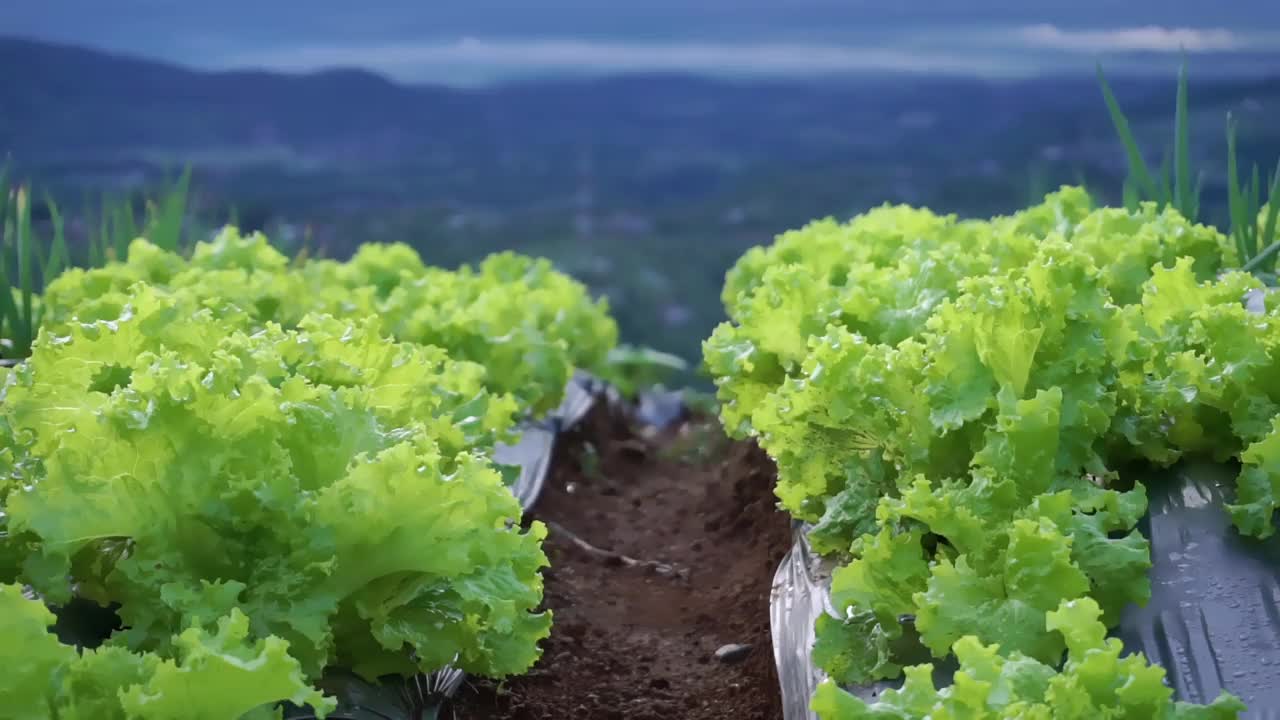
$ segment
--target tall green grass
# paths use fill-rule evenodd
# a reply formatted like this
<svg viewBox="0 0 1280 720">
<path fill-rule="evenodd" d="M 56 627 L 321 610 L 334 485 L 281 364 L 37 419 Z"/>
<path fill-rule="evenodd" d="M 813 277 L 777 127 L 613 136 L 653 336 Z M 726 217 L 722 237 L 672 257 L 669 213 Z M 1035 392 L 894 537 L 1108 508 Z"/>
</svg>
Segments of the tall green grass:
<svg viewBox="0 0 1280 720">
<path fill-rule="evenodd" d="M 1197 175 L 1193 180 L 1190 159 L 1190 137 L 1187 94 L 1187 70 L 1184 62 L 1179 72 L 1175 114 L 1174 153 L 1166 152 L 1159 170 L 1154 174 L 1147 164 L 1140 147 L 1099 64 L 1097 71 L 1098 79 L 1110 116 L 1127 155 L 1129 175 L 1124 184 L 1124 203 L 1133 210 L 1139 202 L 1154 201 L 1162 208 L 1171 206 L 1186 217 L 1194 219 L 1199 217 L 1203 175 Z M 1174 157 L 1172 180 L 1170 176 L 1169 158 Z"/>
<path fill-rule="evenodd" d="M 32 191 L 29 184 L 12 181 L 8 168 L 0 168 L 0 359 L 13 360 L 28 356 L 41 324 L 40 296 L 46 284 L 72 264 L 64 216 L 52 198 L 45 194 L 43 200 L 48 216 L 48 228 L 41 234 L 32 219 Z M 104 197 L 96 211 L 82 213 L 87 228 L 84 263 L 93 268 L 127 258 L 128 244 L 141 236 L 163 248 L 176 252 L 186 252 L 192 244 L 194 227 L 187 217 L 191 175 L 188 167 L 158 197 L 145 199 L 140 215 L 133 197 L 115 198 Z"/>
<path fill-rule="evenodd" d="M 1277 215 L 1280 211 L 1280 160 L 1266 188 L 1266 209 L 1264 218 L 1261 200 L 1264 187 L 1256 164 L 1254 165 L 1248 182 L 1242 185 L 1239 180 L 1236 146 L 1236 128 L 1234 119 L 1229 116 L 1227 125 L 1229 206 L 1232 228 L 1232 234 L 1246 270 L 1275 274 L 1277 262 L 1277 254 L 1280 250 L 1280 237 L 1277 233 Z"/>
<path fill-rule="evenodd" d="M 0 171 L 0 286 L 0 358 L 26 357 L 40 322 L 39 296 L 45 284 L 65 267 L 68 261 L 62 218 L 51 203 L 50 212 L 54 229 L 52 241 L 47 244 L 35 236 L 33 230 L 30 190 L 24 186 L 11 186 L 6 172 Z"/>
<path fill-rule="evenodd" d="M 1113 124 L 1127 156 L 1129 172 L 1124 184 L 1124 204 L 1134 210 L 1139 202 L 1155 202 L 1159 208 L 1171 207 L 1192 221 L 1200 222 L 1203 173 L 1194 173 L 1191 166 L 1187 66 L 1185 60 L 1179 70 L 1174 121 L 1174 147 L 1165 153 L 1159 171 L 1152 172 L 1100 65 L 1097 70 L 1098 81 Z M 1228 205 L 1231 237 L 1236 247 L 1242 268 L 1274 283 L 1280 247 L 1280 227 L 1276 221 L 1280 210 L 1280 162 L 1268 181 L 1264 181 L 1256 163 L 1248 181 L 1241 183 L 1238 162 L 1236 124 L 1229 113 L 1226 124 Z"/>
</svg>

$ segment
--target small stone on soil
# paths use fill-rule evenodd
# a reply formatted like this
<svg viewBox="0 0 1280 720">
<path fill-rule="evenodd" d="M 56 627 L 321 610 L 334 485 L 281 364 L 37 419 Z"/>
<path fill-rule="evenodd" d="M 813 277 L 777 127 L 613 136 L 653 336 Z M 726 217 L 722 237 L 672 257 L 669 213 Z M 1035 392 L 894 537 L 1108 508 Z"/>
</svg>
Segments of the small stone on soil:
<svg viewBox="0 0 1280 720">
<path fill-rule="evenodd" d="M 717 649 L 714 654 L 715 658 L 723 663 L 734 663 L 742 661 L 751 653 L 752 646 L 748 644 L 726 644 Z"/>
</svg>

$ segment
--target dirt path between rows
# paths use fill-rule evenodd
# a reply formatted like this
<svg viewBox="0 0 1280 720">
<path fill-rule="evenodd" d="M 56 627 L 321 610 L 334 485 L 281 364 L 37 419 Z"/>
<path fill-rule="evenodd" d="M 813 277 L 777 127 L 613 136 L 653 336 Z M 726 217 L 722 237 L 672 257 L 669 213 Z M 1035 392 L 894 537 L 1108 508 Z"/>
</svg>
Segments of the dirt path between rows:
<svg viewBox="0 0 1280 720">
<path fill-rule="evenodd" d="M 622 421 L 601 408 L 559 442 L 551 476 L 531 516 L 550 525 L 545 603 L 555 613 L 554 628 L 541 660 L 529 674 L 498 684 L 471 680 L 441 717 L 463 720 L 560 720 L 568 718 L 658 720 L 780 720 L 781 714 L 769 632 L 768 606 L 771 578 L 790 541 L 787 517 L 774 508 L 772 464 L 755 446 L 725 441 L 714 420 L 694 421 L 663 437 L 646 438 L 632 432 Z M 716 650 L 731 644 L 752 646 L 744 657 L 728 661 L 717 659 Z"/>
</svg>

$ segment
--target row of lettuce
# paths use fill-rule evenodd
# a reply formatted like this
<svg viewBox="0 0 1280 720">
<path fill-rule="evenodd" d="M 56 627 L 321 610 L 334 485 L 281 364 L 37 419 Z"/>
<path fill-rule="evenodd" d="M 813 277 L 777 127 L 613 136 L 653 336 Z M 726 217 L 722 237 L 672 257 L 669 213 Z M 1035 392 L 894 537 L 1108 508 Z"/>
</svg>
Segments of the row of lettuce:
<svg viewBox="0 0 1280 720">
<path fill-rule="evenodd" d="M 0 681 L 0 718 L 223 718 L 277 716 L 282 702 L 311 706 L 321 717 L 336 704 L 315 688 L 326 669 L 342 667 L 369 679 L 435 671 L 447 666 L 497 678 L 524 672 L 535 661 L 552 619 L 541 609 L 544 526 L 521 527 L 521 509 L 490 456 L 495 443 L 515 440 L 520 421 L 556 408 L 574 369 L 598 367 L 618 337 L 605 305 L 546 262 L 506 253 L 454 272 L 426 266 L 407 245 L 365 246 L 349 261 L 290 262 L 259 235 L 243 236 L 229 228 L 185 257 L 136 240 L 123 263 L 62 273 L 40 298 L 41 331 L 29 359 L 4 373 L 0 402 L 0 650 L 8 669 Z M 75 596 L 118 609 L 121 628 L 91 650 L 49 633 L 55 610 Z"/>
<path fill-rule="evenodd" d="M 819 552 L 842 559 L 830 592 L 841 617 L 820 617 L 813 656 L 829 677 L 811 703 L 823 719 L 948 717 L 1089 718 L 1222 718 L 1238 716 L 1244 705 L 1225 693 L 1207 707 L 1174 702 L 1162 670 L 1105 636 L 1126 605 L 1150 598 L 1148 541 L 1134 528 L 1146 509 L 1145 488 L 1116 471 L 1133 463 L 1163 467 L 1192 456 L 1243 464 L 1230 515 L 1241 534 L 1270 536 L 1280 496 L 1280 315 L 1272 295 L 1251 312 L 1245 298 L 1262 299 L 1263 284 L 1238 268 L 1235 246 L 1220 232 L 1148 203 L 1135 209 L 1095 208 L 1085 190 L 1066 187 L 1016 215 L 966 221 L 910 207 L 885 205 L 845 222 L 814 222 L 742 257 L 727 277 L 723 298 L 730 317 L 705 344 L 706 361 L 717 382 L 724 426 L 731 435 L 757 438 L 779 466 L 777 494 L 787 511 L 812 525 L 808 540 Z M 839 687 L 904 676 L 906 684 L 869 704 Z M 952 686 L 936 688 L 931 665 L 910 661 L 915 652 L 960 664 Z"/>
</svg>

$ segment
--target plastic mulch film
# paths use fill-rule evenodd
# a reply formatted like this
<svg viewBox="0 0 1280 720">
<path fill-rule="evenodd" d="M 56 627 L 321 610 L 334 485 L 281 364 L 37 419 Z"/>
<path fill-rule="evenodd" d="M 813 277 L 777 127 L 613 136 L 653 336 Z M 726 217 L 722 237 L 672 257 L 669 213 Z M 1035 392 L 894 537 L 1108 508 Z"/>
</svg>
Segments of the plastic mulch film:
<svg viewBox="0 0 1280 720">
<path fill-rule="evenodd" d="M 782 560 L 773 579 L 770 605 L 771 637 L 781 692 L 784 720 L 817 720 L 817 715 L 810 710 L 809 703 L 814 692 L 827 676 L 812 660 L 812 650 L 815 640 L 815 623 L 821 613 L 839 617 L 830 599 L 831 575 L 838 563 L 812 552 L 806 537 L 809 525 L 796 523 L 794 527 L 792 548 Z M 864 700 L 873 701 L 882 690 L 901 686 L 901 681 L 883 681 L 871 685 L 844 688 Z"/>
<path fill-rule="evenodd" d="M 339 699 L 339 708 L 329 715 L 330 720 L 413 720 L 436 717 L 442 705 L 460 689 L 466 678 L 464 671 L 450 667 L 435 672 L 388 684 L 373 684 L 348 673 L 328 675 L 319 683 L 322 689 Z M 565 395 L 559 407 L 542 419 L 524 423 L 519 441 L 512 445 L 499 445 L 492 456 L 496 464 L 518 467 L 519 473 L 510 487 L 524 510 L 528 511 L 539 497 L 549 471 L 557 436 L 580 422 L 603 394 L 607 395 L 609 390 L 603 382 L 585 373 L 577 373 L 566 387 Z M 285 715 L 290 720 L 308 720 L 315 717 L 307 708 L 291 708 Z"/>
<path fill-rule="evenodd" d="M 1232 464 L 1186 463 L 1154 473 L 1144 481 L 1149 497 L 1149 510 L 1137 528 L 1150 540 L 1152 597 L 1144 607 L 1129 606 L 1113 634 L 1124 642 L 1127 651 L 1141 652 L 1167 670 L 1168 683 L 1182 701 L 1208 704 L 1224 689 L 1240 698 L 1249 709 L 1243 718 L 1280 718 L 1280 534 L 1261 541 L 1239 535 L 1224 506 L 1232 502 L 1239 466 Z"/>
<path fill-rule="evenodd" d="M 559 407 L 542 420 L 526 423 L 519 441 L 513 445 L 498 445 L 493 455 L 495 462 L 504 465 L 518 466 L 521 472 L 511 487 L 524 510 L 529 510 L 539 496 L 549 469 L 556 437 L 562 432 L 576 425 L 592 407 L 596 399 L 605 388 L 602 382 L 585 373 L 577 373 L 568 385 L 564 397 Z"/>
<path fill-rule="evenodd" d="M 1242 717 L 1254 720 L 1280 720 L 1280 533 L 1261 541 L 1239 535 L 1224 507 L 1231 502 L 1238 465 L 1186 463 L 1155 472 L 1143 480 L 1149 496 L 1149 510 L 1137 527 L 1150 542 L 1152 595 L 1145 607 L 1129 606 L 1111 635 L 1123 640 L 1127 653 L 1140 652 L 1164 669 L 1177 699 L 1200 704 L 1209 703 L 1224 689 L 1240 698 L 1250 708 Z M 771 631 L 786 720 L 817 720 L 808 706 L 813 693 L 826 676 L 811 660 L 815 622 L 821 612 L 837 616 L 830 600 L 832 562 L 811 553 L 802 525 L 796 529 L 794 544 L 774 575 L 771 603 Z M 871 703 L 883 690 L 901 686 L 901 680 L 843 688 Z M 952 682 L 946 662 L 937 662 L 936 683 L 941 686 Z"/>
<path fill-rule="evenodd" d="M 783 702 L 784 720 L 805 720 L 810 717 L 809 700 L 826 675 L 812 661 L 811 652 L 815 638 L 815 622 L 821 613 L 836 614 L 830 600 L 830 576 L 835 564 L 812 553 L 805 535 L 807 525 L 795 524 L 793 532 L 793 545 L 778 567 L 772 583 L 770 607 L 771 638 Z"/>
<path fill-rule="evenodd" d="M 1243 717 L 1260 720 L 1280 720 L 1280 533 L 1262 542 L 1239 536 L 1223 507 L 1230 500 L 1238 465 L 1179 466 L 1153 474 L 1145 483 L 1149 496 L 1148 512 L 1138 526 L 1150 543 L 1152 596 L 1146 607 L 1128 607 L 1113 635 L 1124 641 L 1127 652 L 1141 652 L 1167 670 L 1167 680 L 1179 700 L 1208 704 L 1224 689 L 1238 696 L 1250 709 Z M 793 545 L 775 573 L 771 597 L 771 631 L 785 720 L 818 720 L 808 706 L 814 691 L 827 677 L 812 661 L 816 619 L 823 612 L 839 617 L 830 601 L 832 562 L 813 554 L 805 536 L 809 526 L 796 524 Z M 870 703 L 885 689 L 902 686 L 899 679 L 845 689 Z M 1251 291 L 1244 300 L 1249 311 L 1265 313 L 1263 292 Z M 935 677 L 937 685 L 950 684 L 948 663 L 940 660 Z"/>
</svg>

